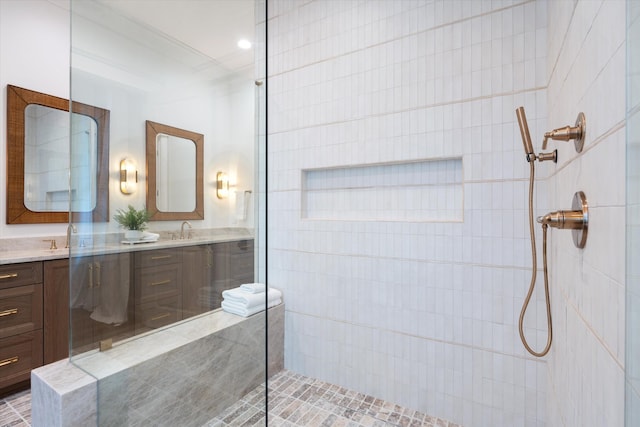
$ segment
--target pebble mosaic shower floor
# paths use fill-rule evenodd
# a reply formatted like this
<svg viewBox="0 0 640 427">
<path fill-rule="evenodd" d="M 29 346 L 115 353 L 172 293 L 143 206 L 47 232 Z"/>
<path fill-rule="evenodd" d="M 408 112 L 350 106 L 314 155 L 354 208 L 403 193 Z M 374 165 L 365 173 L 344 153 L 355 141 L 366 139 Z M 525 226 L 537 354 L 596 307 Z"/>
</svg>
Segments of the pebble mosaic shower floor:
<svg viewBox="0 0 640 427">
<path fill-rule="evenodd" d="M 269 426 L 280 427 L 458 427 L 458 425 L 415 411 L 331 384 L 284 370 L 273 377 L 269 382 Z M 263 384 L 248 394 L 219 416 L 207 423 L 206 427 L 224 427 L 265 426 L 264 408 L 265 400 Z M 31 415 L 31 398 L 29 390 L 0 399 L 0 427 L 30 427 Z"/>
<path fill-rule="evenodd" d="M 0 399 L 0 427 L 30 427 L 31 423 L 31 396 L 30 391 L 27 390 L 8 396 L 3 399 Z"/>
</svg>

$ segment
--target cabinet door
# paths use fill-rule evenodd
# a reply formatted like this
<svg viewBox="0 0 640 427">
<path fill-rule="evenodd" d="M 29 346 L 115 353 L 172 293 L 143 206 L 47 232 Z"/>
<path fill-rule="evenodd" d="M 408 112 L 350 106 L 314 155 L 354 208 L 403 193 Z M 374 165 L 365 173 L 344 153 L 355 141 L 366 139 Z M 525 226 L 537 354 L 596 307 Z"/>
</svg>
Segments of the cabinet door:
<svg viewBox="0 0 640 427">
<path fill-rule="evenodd" d="M 133 291 L 132 282 L 131 254 L 127 253 L 96 256 L 93 260 L 95 278 L 94 283 L 94 291 L 96 307 L 90 316 L 94 321 L 94 340 L 98 342 L 110 338 L 115 342 L 133 335 L 134 329 Z"/>
<path fill-rule="evenodd" d="M 42 330 L 40 329 L 22 334 L 0 339 L 0 389 L 4 389 L 22 381 L 30 380 L 30 371 L 42 365 Z"/>
<path fill-rule="evenodd" d="M 77 354 L 92 349 L 95 341 L 93 335 L 93 320 L 89 317 L 94 308 L 93 299 L 94 299 L 93 290 L 94 286 L 93 257 L 74 257 L 69 260 L 70 288 L 70 292 L 68 302 L 70 310 L 70 328 L 71 354 Z"/>
<path fill-rule="evenodd" d="M 183 249 L 183 285 L 182 289 L 183 313 L 183 318 L 194 316 L 220 307 L 221 298 L 221 294 L 214 289 L 212 277 L 213 261 L 213 250 L 212 245 L 203 245 L 197 246 L 187 247 Z"/>
<path fill-rule="evenodd" d="M 44 364 L 48 364 L 68 357 L 69 353 L 69 262 L 67 259 L 44 261 L 44 330 L 43 334 L 44 338 Z"/>
<path fill-rule="evenodd" d="M 245 283 L 250 283 L 254 281 L 254 249 L 252 240 L 243 240 L 238 241 L 213 244 L 214 251 L 213 282 L 217 292 L 221 293 L 224 290 L 233 288 Z"/>
<path fill-rule="evenodd" d="M 131 286 L 130 253 L 118 254 L 73 258 L 70 263 L 71 279 L 71 291 L 70 295 L 71 311 L 71 334 L 73 345 L 73 352 L 77 353 L 96 348 L 101 340 L 111 338 L 115 341 L 131 336 L 133 332 L 133 290 Z"/>
<path fill-rule="evenodd" d="M 37 284 L 20 286 L 12 288 L 0 289 L 0 338 L 2 338 L 42 328 L 42 284 Z"/>
<path fill-rule="evenodd" d="M 231 249 L 230 258 L 230 275 L 233 281 L 233 285 L 238 286 L 244 283 L 250 283 L 254 281 L 254 244 L 253 240 L 241 240 L 243 241 L 234 242 Z"/>
<path fill-rule="evenodd" d="M 38 283 L 42 283 L 42 262 L 29 262 L 27 263 L 9 264 L 0 266 L 0 289 L 10 288 L 13 287 Z"/>
</svg>

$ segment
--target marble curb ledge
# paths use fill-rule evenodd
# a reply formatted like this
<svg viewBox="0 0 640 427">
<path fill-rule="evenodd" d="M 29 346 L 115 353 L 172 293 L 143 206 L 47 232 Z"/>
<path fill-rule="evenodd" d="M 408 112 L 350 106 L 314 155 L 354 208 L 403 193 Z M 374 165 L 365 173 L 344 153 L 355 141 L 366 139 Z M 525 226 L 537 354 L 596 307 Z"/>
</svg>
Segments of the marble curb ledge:
<svg viewBox="0 0 640 427">
<path fill-rule="evenodd" d="M 96 373 L 97 379 L 65 359 L 32 371 L 32 427 L 103 426 L 146 425 L 163 426 L 202 426 L 265 381 L 265 361 L 268 350 L 268 373 L 270 377 L 284 368 L 284 303 L 268 310 L 268 346 L 267 350 L 265 312 L 246 318 L 226 319 L 231 315 L 219 310 L 157 333 L 167 332 L 173 334 L 182 329 L 184 341 L 161 352 L 149 351 L 147 359 L 124 357 L 118 361 L 119 369 L 109 368 Z M 127 356 L 126 346 L 131 346 L 131 352 L 137 352 L 135 346 L 147 346 L 143 340 L 133 340 L 120 346 L 120 354 Z M 215 331 L 213 325 L 220 325 Z"/>
<path fill-rule="evenodd" d="M 32 426 L 60 427 L 65 426 L 90 426 L 97 425 L 97 393 L 98 387 L 97 380 L 65 359 L 33 370 L 31 376 L 32 420 Z"/>
</svg>

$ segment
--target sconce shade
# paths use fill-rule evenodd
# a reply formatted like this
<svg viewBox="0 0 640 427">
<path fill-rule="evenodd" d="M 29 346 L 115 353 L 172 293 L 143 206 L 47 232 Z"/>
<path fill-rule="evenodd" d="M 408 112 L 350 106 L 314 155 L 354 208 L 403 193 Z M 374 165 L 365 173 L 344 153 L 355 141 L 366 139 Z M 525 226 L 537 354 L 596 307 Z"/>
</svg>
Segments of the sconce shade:
<svg viewBox="0 0 640 427">
<path fill-rule="evenodd" d="M 138 177 L 138 173 L 136 169 L 135 164 L 129 159 L 123 159 L 120 163 L 120 189 L 123 194 L 130 194 L 134 193 L 137 187 Z"/>
<path fill-rule="evenodd" d="M 216 192 L 217 198 L 222 199 L 227 198 L 229 194 L 229 179 L 227 174 L 222 172 L 218 172 L 216 176 L 216 183 L 217 181 Z"/>
</svg>

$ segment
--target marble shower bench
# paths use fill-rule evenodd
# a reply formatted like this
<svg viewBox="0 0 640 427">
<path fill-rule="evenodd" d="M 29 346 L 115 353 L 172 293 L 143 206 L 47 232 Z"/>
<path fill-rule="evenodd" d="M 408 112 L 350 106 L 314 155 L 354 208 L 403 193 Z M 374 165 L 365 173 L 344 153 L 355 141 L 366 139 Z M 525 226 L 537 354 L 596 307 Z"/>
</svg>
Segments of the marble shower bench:
<svg viewBox="0 0 640 427">
<path fill-rule="evenodd" d="M 93 351 L 74 357 L 73 362 L 64 360 L 35 369 L 31 375 L 32 427 L 169 425 L 201 426 L 265 381 L 266 340 L 265 335 L 265 311 L 247 319 L 217 310 L 152 333 L 115 344 L 112 349 L 104 352 Z M 268 310 L 268 376 L 283 370 L 284 358 L 284 303 Z"/>
</svg>

